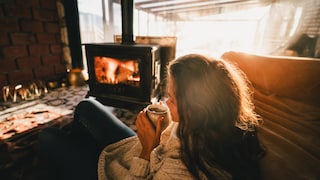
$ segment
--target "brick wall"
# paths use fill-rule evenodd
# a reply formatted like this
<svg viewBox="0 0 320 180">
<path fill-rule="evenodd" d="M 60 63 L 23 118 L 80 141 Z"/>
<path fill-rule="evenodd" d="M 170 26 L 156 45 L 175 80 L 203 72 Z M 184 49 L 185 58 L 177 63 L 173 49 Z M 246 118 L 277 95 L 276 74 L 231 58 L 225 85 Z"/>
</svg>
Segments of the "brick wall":
<svg viewBox="0 0 320 180">
<path fill-rule="evenodd" d="M 5 85 L 14 86 L 21 83 L 28 83 L 37 80 L 43 80 L 45 81 L 66 76 L 66 63 L 63 57 L 62 45 L 60 34 L 59 20 L 57 6 L 57 0 L 4 0 L 0 2 L 0 57 L 0 89 Z M 2 90 L 0 93 L 2 98 Z"/>
</svg>

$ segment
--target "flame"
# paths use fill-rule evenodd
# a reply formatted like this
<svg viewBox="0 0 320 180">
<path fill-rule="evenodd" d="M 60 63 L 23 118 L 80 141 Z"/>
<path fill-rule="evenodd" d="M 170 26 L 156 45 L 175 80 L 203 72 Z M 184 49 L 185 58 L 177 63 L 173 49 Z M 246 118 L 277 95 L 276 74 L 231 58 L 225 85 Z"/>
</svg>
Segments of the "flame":
<svg viewBox="0 0 320 180">
<path fill-rule="evenodd" d="M 138 64 L 135 60 L 121 60 L 113 58 L 107 57 L 94 56 L 94 61 L 96 80 L 99 82 L 111 84 L 126 83 L 130 83 L 127 81 L 135 81 L 139 82 L 140 80 Z"/>
</svg>

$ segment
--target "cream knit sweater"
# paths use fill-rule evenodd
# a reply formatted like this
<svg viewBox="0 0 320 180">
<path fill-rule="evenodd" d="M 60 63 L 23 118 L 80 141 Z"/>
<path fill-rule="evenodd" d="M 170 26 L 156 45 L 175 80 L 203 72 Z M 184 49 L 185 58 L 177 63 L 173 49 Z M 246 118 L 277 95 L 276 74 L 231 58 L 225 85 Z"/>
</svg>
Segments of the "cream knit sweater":
<svg viewBox="0 0 320 180">
<path fill-rule="evenodd" d="M 127 138 L 113 144 L 106 146 L 102 151 L 99 158 L 98 167 L 98 180 L 116 179 L 118 180 L 129 179 L 162 179 L 166 180 L 171 179 L 184 179 L 182 180 L 194 179 L 180 158 L 180 142 L 176 135 L 176 130 L 178 123 L 172 122 L 166 130 L 161 134 L 160 144 L 152 152 L 150 156 L 150 161 L 138 158 L 142 148 L 137 136 Z M 219 178 L 220 179 L 230 179 L 230 175 L 223 170 L 213 169 Z"/>
</svg>

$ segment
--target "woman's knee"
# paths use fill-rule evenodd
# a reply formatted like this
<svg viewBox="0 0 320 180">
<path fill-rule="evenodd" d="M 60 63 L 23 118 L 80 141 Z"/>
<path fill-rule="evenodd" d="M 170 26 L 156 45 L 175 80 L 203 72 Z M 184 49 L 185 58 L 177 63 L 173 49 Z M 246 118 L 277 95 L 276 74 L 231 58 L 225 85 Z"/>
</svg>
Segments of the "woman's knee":
<svg viewBox="0 0 320 180">
<path fill-rule="evenodd" d="M 87 115 L 96 113 L 97 110 L 102 108 L 104 106 L 101 103 L 94 99 L 88 98 L 87 99 L 83 99 L 76 107 L 74 112 L 74 116 L 76 120 L 78 117 L 82 117 Z"/>
<path fill-rule="evenodd" d="M 75 111 L 80 111 L 81 113 L 81 111 L 86 109 L 91 106 L 95 106 L 98 102 L 94 99 L 88 98 L 81 100 L 76 107 Z"/>
</svg>

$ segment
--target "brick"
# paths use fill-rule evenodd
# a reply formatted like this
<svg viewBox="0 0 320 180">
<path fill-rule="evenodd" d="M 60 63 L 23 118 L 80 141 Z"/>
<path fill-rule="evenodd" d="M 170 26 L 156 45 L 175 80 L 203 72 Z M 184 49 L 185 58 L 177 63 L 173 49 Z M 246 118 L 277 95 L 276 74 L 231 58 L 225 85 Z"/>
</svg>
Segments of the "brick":
<svg viewBox="0 0 320 180">
<path fill-rule="evenodd" d="M 1 48 L 1 53 L 3 57 L 8 58 L 14 58 L 27 56 L 28 54 L 26 46 L 6 46 Z"/>
<path fill-rule="evenodd" d="M 36 41 L 34 34 L 28 33 L 11 33 L 10 35 L 12 43 L 15 45 L 17 45 L 35 43 Z"/>
<path fill-rule="evenodd" d="M 0 31 L 9 32 L 19 31 L 19 25 L 18 20 L 19 19 L 15 18 L 10 17 L 12 18 L 5 17 L 7 18 L 0 18 L 0 22 L 1 26 Z"/>
<path fill-rule="evenodd" d="M 26 69 L 24 70 L 19 70 L 13 71 L 8 73 L 8 79 L 10 84 L 16 84 L 30 81 L 34 80 L 34 77 L 32 69 Z"/>
<path fill-rule="evenodd" d="M 50 50 L 52 54 L 61 54 L 62 52 L 62 44 L 52 44 L 54 45 L 50 45 Z"/>
<path fill-rule="evenodd" d="M 4 32 L 0 32 L 0 45 L 8 45 L 9 43 L 8 33 Z"/>
<path fill-rule="evenodd" d="M 1 88 L 6 85 L 8 85 L 7 77 L 6 73 L 0 73 L 0 86 Z"/>
<path fill-rule="evenodd" d="M 56 43 L 57 41 L 55 34 L 51 33 L 39 33 L 36 35 L 39 43 L 44 44 L 49 44 Z"/>
<path fill-rule="evenodd" d="M 55 76 L 54 67 L 55 66 L 42 66 L 38 68 L 35 68 L 34 70 L 35 78 L 38 79 L 49 79 Z"/>
<path fill-rule="evenodd" d="M 4 9 L 6 16 L 11 17 L 17 17 L 22 18 L 20 17 L 27 18 L 31 18 L 31 16 L 32 18 L 31 9 L 27 7 L 17 7 L 16 5 L 6 4 L 4 5 Z"/>
<path fill-rule="evenodd" d="M 57 21 L 58 19 L 58 15 L 56 11 L 44 9 L 33 9 L 32 11 L 34 19 L 38 20 L 47 21 Z"/>
<path fill-rule="evenodd" d="M 50 56 L 46 56 L 42 57 L 42 62 L 44 66 L 48 65 L 59 64 L 62 62 L 62 56 L 60 55 L 48 55 Z"/>
<path fill-rule="evenodd" d="M 0 72 L 6 72 L 13 71 L 17 69 L 16 63 L 15 63 L 14 59 L 2 59 L 4 60 L 0 60 Z"/>
<path fill-rule="evenodd" d="M 62 39 L 61 38 L 60 33 L 58 33 L 56 34 L 56 38 L 58 42 L 58 43 L 62 43 Z"/>
<path fill-rule="evenodd" d="M 67 72 L 67 67 L 63 64 L 56 64 L 55 67 L 55 73 L 58 74 L 65 74 L 66 76 Z"/>
<path fill-rule="evenodd" d="M 47 32 L 56 33 L 60 33 L 60 30 L 58 22 L 55 22 L 51 23 L 46 23 L 44 24 L 45 28 L 46 33 Z"/>
<path fill-rule="evenodd" d="M 16 0 L 16 5 L 26 7 L 34 7 L 32 8 L 36 7 L 40 7 L 40 3 L 38 2 L 41 0 Z"/>
<path fill-rule="evenodd" d="M 22 19 L 21 24 L 22 31 L 27 32 L 42 32 L 44 31 L 43 24 L 41 21 L 29 20 L 23 20 Z"/>
<path fill-rule="evenodd" d="M 36 56 L 49 54 L 49 49 L 48 45 L 30 45 L 29 47 L 29 51 L 31 56 Z"/>
<path fill-rule="evenodd" d="M 42 8 L 53 9 L 57 9 L 56 0 L 46 0 L 44 1 L 40 1 L 40 5 Z"/>
<path fill-rule="evenodd" d="M 32 69 L 32 68 L 41 66 L 41 62 L 40 57 L 30 56 L 31 57 L 18 58 L 16 61 L 19 69 Z"/>
</svg>

